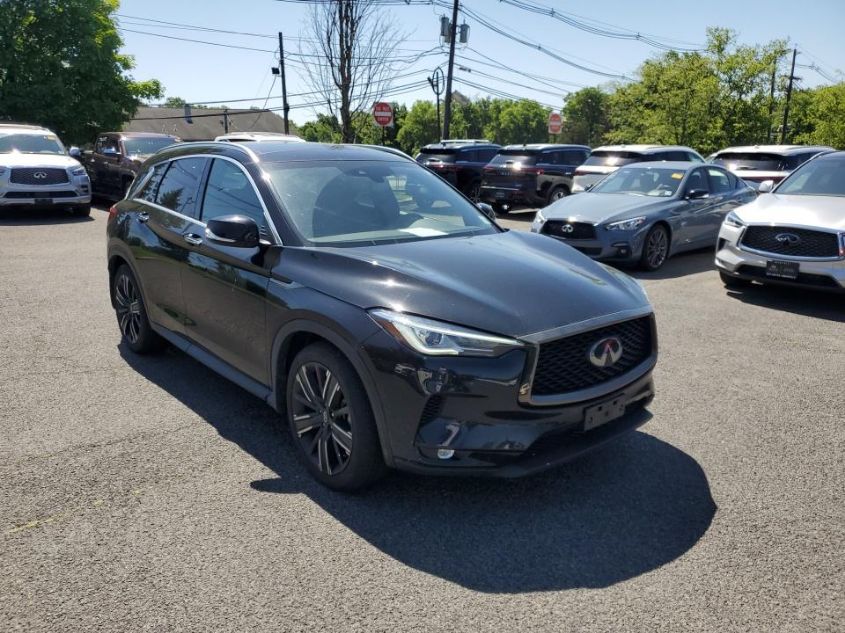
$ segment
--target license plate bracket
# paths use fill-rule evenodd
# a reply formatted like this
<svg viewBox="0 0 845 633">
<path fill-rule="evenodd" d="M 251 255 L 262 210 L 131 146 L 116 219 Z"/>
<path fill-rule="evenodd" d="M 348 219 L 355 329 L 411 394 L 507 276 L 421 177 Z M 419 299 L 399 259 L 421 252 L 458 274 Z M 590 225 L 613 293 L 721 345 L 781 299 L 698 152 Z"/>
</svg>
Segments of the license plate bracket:
<svg viewBox="0 0 845 633">
<path fill-rule="evenodd" d="M 34 204 L 39 205 L 52 205 L 53 203 L 53 199 L 51 198 L 35 198 L 34 200 Z"/>
<path fill-rule="evenodd" d="M 626 400 L 624 394 L 590 407 L 585 408 L 584 417 L 583 430 L 588 431 L 603 425 L 624 415 L 626 408 Z"/>
<path fill-rule="evenodd" d="M 766 265 L 766 276 L 774 278 L 792 280 L 797 280 L 799 273 L 799 263 L 797 262 L 776 260 L 767 260 Z"/>
</svg>

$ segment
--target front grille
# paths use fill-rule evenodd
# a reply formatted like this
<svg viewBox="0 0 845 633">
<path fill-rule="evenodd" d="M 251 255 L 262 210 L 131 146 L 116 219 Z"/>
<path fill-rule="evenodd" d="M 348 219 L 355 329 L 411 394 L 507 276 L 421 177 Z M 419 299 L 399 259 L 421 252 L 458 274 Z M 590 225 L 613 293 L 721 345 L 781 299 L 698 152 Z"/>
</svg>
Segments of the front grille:
<svg viewBox="0 0 845 633">
<path fill-rule="evenodd" d="M 773 278 L 766 275 L 766 269 L 758 266 L 743 265 L 738 268 L 736 272 L 742 275 L 756 278 L 763 282 L 795 283 L 822 288 L 831 288 L 838 289 L 840 287 L 836 280 L 828 276 L 816 274 L 799 272 L 797 279 L 793 280 Z"/>
<path fill-rule="evenodd" d="M 652 317 L 646 316 L 541 344 L 533 381 L 532 394 L 537 396 L 563 394 L 592 387 L 617 377 L 629 371 L 647 359 L 652 354 Z M 621 358 L 610 367 L 596 367 L 588 360 L 589 351 L 596 342 L 608 337 L 616 337 L 622 342 L 623 352 Z"/>
<path fill-rule="evenodd" d="M 596 234 L 594 225 L 587 223 L 559 221 L 557 220 L 549 220 L 542 226 L 542 233 L 566 239 L 580 240 L 589 239 L 595 239 Z"/>
<path fill-rule="evenodd" d="M 51 185 L 67 183 L 69 182 L 67 171 L 60 168 L 12 168 L 9 182 L 16 184 L 31 185 Z"/>
<path fill-rule="evenodd" d="M 62 198 L 70 198 L 80 195 L 73 191 L 11 191 L 6 193 L 4 197 L 7 199 L 19 199 Z"/>
<path fill-rule="evenodd" d="M 838 236 L 834 233 L 805 229 L 771 226 L 748 226 L 743 234 L 741 241 L 741 245 L 752 249 L 778 255 L 801 257 L 812 257 L 823 258 L 839 256 Z"/>
</svg>

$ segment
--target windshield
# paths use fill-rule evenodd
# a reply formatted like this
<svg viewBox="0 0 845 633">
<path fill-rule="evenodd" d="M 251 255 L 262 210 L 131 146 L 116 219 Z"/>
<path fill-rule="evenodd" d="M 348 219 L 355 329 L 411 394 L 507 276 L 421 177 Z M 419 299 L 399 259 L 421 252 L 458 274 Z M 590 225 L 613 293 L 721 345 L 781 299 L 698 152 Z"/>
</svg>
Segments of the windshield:
<svg viewBox="0 0 845 633">
<path fill-rule="evenodd" d="M 3 135 L 0 132 L 0 153 L 10 153 L 14 152 L 32 154 L 65 154 L 65 150 L 63 146 L 56 136 L 51 134 L 9 134 Z"/>
<path fill-rule="evenodd" d="M 151 137 L 147 138 L 141 137 L 139 138 L 123 138 L 124 145 L 127 155 L 141 154 L 142 155 L 153 154 L 163 148 L 178 142 L 175 138 L 167 138 Z"/>
<path fill-rule="evenodd" d="M 790 175 L 776 190 L 776 194 L 795 195 L 840 196 L 845 196 L 845 155 L 839 155 L 817 159 L 806 164 L 801 168 Z"/>
<path fill-rule="evenodd" d="M 310 161 L 306 162 L 270 163 L 264 165 L 275 193 L 301 237 L 309 244 L 320 246 L 354 246 L 495 233 L 499 230 L 472 204 L 436 175 L 410 162 L 355 161 Z"/>
<path fill-rule="evenodd" d="M 626 167 L 616 171 L 605 178 L 590 191 L 594 193 L 609 193 L 664 197 L 670 197 L 674 195 L 683 179 L 685 174 L 684 170 L 671 169 L 659 167 Z"/>
<path fill-rule="evenodd" d="M 523 151 L 501 151 L 494 156 L 488 165 L 495 166 L 502 166 L 513 167 L 530 166 L 536 164 L 537 155 Z"/>
<path fill-rule="evenodd" d="M 644 156 L 638 153 L 625 151 L 594 151 L 583 164 L 585 166 L 607 166 L 616 167 L 642 161 Z"/>
<path fill-rule="evenodd" d="M 790 171 L 797 168 L 812 155 L 806 154 L 787 156 L 769 153 L 749 152 L 729 152 L 717 155 L 712 162 L 734 171 L 740 170 L 745 171 Z"/>
</svg>

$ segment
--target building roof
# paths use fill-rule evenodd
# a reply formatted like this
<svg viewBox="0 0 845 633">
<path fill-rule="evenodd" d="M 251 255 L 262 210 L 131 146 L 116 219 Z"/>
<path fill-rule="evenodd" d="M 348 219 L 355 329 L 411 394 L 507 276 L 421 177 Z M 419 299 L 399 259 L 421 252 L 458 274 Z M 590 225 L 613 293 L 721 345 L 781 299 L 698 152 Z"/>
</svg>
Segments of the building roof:
<svg viewBox="0 0 845 633">
<path fill-rule="evenodd" d="M 244 109 L 192 108 L 192 123 L 188 123 L 184 117 L 184 110 L 180 108 L 150 107 L 143 106 L 138 108 L 134 118 L 123 127 L 123 132 L 152 132 L 177 136 L 186 141 L 211 140 L 224 133 L 224 114 L 228 112 L 229 132 L 265 132 L 284 133 L 284 123 L 281 117 L 272 112 Z M 292 125 L 291 133 L 295 132 Z"/>
</svg>

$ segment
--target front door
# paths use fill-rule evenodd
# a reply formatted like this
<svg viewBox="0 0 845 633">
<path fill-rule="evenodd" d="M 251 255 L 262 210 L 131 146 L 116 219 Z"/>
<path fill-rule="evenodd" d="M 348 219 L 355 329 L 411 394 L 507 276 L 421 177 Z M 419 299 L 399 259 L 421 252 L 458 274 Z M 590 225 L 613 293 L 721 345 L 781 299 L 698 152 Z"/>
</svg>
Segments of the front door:
<svg viewBox="0 0 845 633">
<path fill-rule="evenodd" d="M 244 215 L 255 219 L 259 226 L 262 240 L 274 242 L 259 195 L 243 167 L 233 160 L 216 157 L 213 161 L 205 185 L 200 217 L 185 230 L 185 238 L 190 242 L 187 264 L 182 271 L 183 294 L 187 313 L 186 334 L 194 341 L 243 373 L 266 386 L 270 382 L 265 333 L 265 300 L 270 273 L 264 266 L 264 247 L 250 249 L 229 247 L 209 242 L 205 235 L 205 224 L 208 220 L 227 215 Z"/>
</svg>

